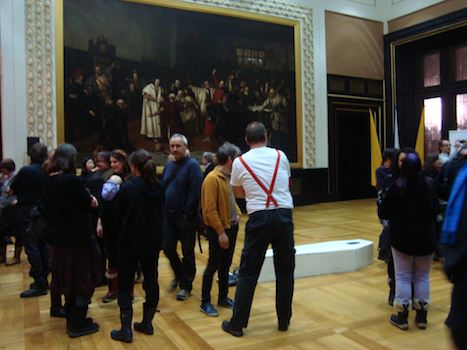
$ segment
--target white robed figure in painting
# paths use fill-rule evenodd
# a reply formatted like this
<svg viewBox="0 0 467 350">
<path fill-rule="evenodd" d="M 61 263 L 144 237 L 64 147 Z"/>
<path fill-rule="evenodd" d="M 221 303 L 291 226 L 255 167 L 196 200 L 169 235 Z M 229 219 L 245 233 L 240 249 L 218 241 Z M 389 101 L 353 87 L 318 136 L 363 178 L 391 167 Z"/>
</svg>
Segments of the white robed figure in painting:
<svg viewBox="0 0 467 350">
<path fill-rule="evenodd" d="M 163 100 L 162 95 L 163 91 L 160 85 L 160 79 L 155 79 L 154 83 L 147 84 L 142 91 L 143 98 L 142 113 L 141 124 L 141 128 L 140 132 L 141 134 L 153 139 L 157 142 L 157 141 L 161 136 L 161 119 L 160 115 L 162 111 L 160 103 Z"/>
</svg>

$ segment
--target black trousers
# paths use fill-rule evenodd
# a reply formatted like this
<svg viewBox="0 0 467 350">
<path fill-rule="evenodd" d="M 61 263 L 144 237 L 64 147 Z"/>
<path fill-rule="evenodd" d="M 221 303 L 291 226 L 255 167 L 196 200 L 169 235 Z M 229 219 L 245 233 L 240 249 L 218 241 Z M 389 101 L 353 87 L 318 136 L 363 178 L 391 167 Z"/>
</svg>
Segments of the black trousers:
<svg viewBox="0 0 467 350">
<path fill-rule="evenodd" d="M 251 214 L 247 223 L 245 241 L 240 264 L 239 277 L 231 322 L 232 327 L 237 329 L 247 327 L 255 289 L 268 246 L 272 244 L 274 255 L 274 263 L 276 278 L 276 309 L 279 325 L 288 325 L 292 314 L 292 303 L 294 283 L 295 254 L 293 232 L 292 209 L 275 209 L 255 212 Z"/>
<path fill-rule="evenodd" d="M 230 243 L 229 248 L 225 250 L 220 247 L 218 241 L 218 235 L 215 230 L 210 227 L 207 227 L 207 236 L 209 243 L 209 257 L 206 269 L 203 275 L 202 294 L 202 303 L 211 303 L 211 292 L 213 277 L 216 271 L 218 272 L 219 282 L 219 288 L 218 299 L 219 301 L 225 299 L 228 295 L 228 279 L 229 269 L 231 264 L 236 242 L 238 230 L 238 224 L 232 225 L 230 229 L 226 229 L 225 231 Z"/>
<path fill-rule="evenodd" d="M 164 230 L 164 252 L 168 259 L 176 277 L 180 284 L 180 289 L 184 289 L 188 291 L 192 291 L 192 283 L 195 277 L 196 271 L 194 248 L 195 247 L 197 222 L 193 222 L 183 218 L 177 219 L 170 219 L 166 218 Z M 183 258 L 181 260 L 177 252 L 177 244 L 179 240 L 181 242 Z"/>
<path fill-rule="evenodd" d="M 33 230 L 27 230 L 31 223 L 31 211 L 34 205 L 22 205 L 17 208 L 18 232 L 22 238 L 23 242 L 30 266 L 30 270 L 29 275 L 34 279 L 35 283 L 42 287 L 47 287 L 47 277 L 49 270 L 48 249 L 45 236 L 37 236 Z"/>
<path fill-rule="evenodd" d="M 152 307 L 157 307 L 159 299 L 158 268 L 158 263 L 159 251 L 154 252 L 154 253 L 142 255 L 118 255 L 117 261 L 119 274 L 119 278 L 118 283 L 119 287 L 118 302 L 120 309 L 125 310 L 132 309 L 132 292 L 134 284 L 134 278 L 138 263 L 140 263 L 144 278 L 143 286 L 146 296 L 146 305 Z"/>
</svg>

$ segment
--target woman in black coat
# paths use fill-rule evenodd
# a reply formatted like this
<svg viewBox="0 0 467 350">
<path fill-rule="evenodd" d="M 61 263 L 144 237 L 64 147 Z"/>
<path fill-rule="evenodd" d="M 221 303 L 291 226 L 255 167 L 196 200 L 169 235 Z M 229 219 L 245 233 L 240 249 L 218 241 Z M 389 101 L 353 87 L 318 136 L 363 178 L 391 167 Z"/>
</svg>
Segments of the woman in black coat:
<svg viewBox="0 0 467 350">
<path fill-rule="evenodd" d="M 97 233 L 99 237 L 103 238 L 107 260 L 107 271 L 106 276 L 108 280 L 108 291 L 103 298 L 103 302 L 106 303 L 116 299 L 118 295 L 118 280 L 117 257 L 116 251 L 117 249 L 117 238 L 119 227 L 116 221 L 116 198 L 109 200 L 104 200 L 100 195 L 100 205 L 99 218 L 97 226 Z M 117 149 L 111 152 L 110 157 L 111 172 L 104 172 L 104 181 L 107 181 L 113 175 L 118 175 L 124 182 L 130 175 L 130 171 L 127 154 L 122 150 Z"/>
<path fill-rule="evenodd" d="M 57 292 L 65 296 L 65 308 L 67 324 L 67 332 L 70 337 L 76 337 L 97 332 L 99 328 L 98 324 L 93 322 L 91 318 L 86 318 L 89 303 L 94 291 L 94 282 L 92 278 L 92 266 L 93 247 L 91 235 L 89 215 L 90 210 L 98 205 L 96 198 L 90 195 L 76 175 L 76 158 L 77 152 L 73 145 L 63 144 L 57 148 L 48 169 L 49 173 L 44 186 L 43 203 L 44 212 L 47 220 L 47 227 L 53 243 L 52 283 Z"/>
<path fill-rule="evenodd" d="M 152 320 L 155 313 L 159 298 L 159 291 L 157 266 L 162 234 L 162 208 L 163 188 L 156 176 L 156 165 L 147 151 L 140 149 L 131 154 L 129 159 L 131 171 L 134 176 L 123 183 L 116 198 L 118 236 L 117 241 L 117 263 L 119 274 L 119 288 L 118 301 L 120 309 L 121 329 L 111 331 L 112 339 L 125 342 L 132 342 L 132 336 L 131 323 L 133 314 L 131 297 L 134 281 L 134 276 L 139 262 L 144 276 L 143 288 L 146 294 L 146 301 L 143 305 L 143 320 L 134 324 L 134 330 L 147 334 L 153 334 Z"/>
<path fill-rule="evenodd" d="M 439 211 L 439 207 L 433 180 L 424 177 L 421 173 L 421 162 L 416 152 L 408 152 L 403 158 L 399 157 L 400 170 L 398 175 L 390 186 L 381 202 L 379 210 L 380 217 L 389 220 L 389 237 L 395 269 L 396 279 L 396 292 L 394 305 L 398 311 L 397 315 L 392 315 L 390 319 L 391 324 L 403 330 L 408 329 L 408 312 L 413 299 L 415 308 L 417 312 L 415 321 L 418 328 L 425 329 L 426 325 L 427 308 L 430 302 L 430 287 L 429 276 L 432 257 L 435 246 L 435 219 Z"/>
</svg>

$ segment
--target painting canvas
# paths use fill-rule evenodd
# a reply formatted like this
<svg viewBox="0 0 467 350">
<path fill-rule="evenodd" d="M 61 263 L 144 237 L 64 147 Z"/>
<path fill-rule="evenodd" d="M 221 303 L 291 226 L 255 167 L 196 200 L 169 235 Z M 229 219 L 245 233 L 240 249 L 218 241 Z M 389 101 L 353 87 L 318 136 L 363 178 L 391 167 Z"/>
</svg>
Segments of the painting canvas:
<svg viewBox="0 0 467 350">
<path fill-rule="evenodd" d="M 96 150 L 121 148 L 128 152 L 138 148 L 146 148 L 162 164 L 167 156 L 168 140 L 173 133 L 181 133 L 187 136 L 192 155 L 199 158 L 204 151 L 215 151 L 222 142 L 229 141 L 246 150 L 244 131 L 249 122 L 259 120 L 268 128 L 270 145 L 285 151 L 292 163 L 298 161 L 297 124 L 296 58 L 294 26 L 232 16 L 227 13 L 212 13 L 157 5 L 114 0 L 63 0 L 64 80 L 64 141 L 74 144 L 82 157 Z"/>
</svg>

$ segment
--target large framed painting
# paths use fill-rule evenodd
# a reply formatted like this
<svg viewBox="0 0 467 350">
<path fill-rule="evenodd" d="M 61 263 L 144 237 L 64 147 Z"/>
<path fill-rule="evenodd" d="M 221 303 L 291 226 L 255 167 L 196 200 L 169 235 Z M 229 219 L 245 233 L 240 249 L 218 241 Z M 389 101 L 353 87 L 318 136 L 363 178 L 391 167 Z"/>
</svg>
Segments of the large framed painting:
<svg viewBox="0 0 467 350">
<path fill-rule="evenodd" d="M 83 157 L 97 150 L 119 148 L 129 152 L 137 148 L 146 148 L 160 164 L 165 163 L 168 151 L 168 140 L 173 133 L 181 133 L 187 136 L 192 156 L 199 158 L 204 151 L 215 151 L 222 142 L 229 141 L 246 150 L 244 131 L 247 124 L 255 120 L 263 122 L 267 126 L 270 145 L 283 150 L 295 166 L 300 166 L 302 161 L 301 127 L 300 34 L 299 22 L 294 20 L 195 4 L 181 1 L 143 0 L 126 1 L 114 0 L 57 0 L 57 45 L 63 44 L 63 50 L 57 50 L 57 89 L 58 141 L 73 143 Z"/>
</svg>

